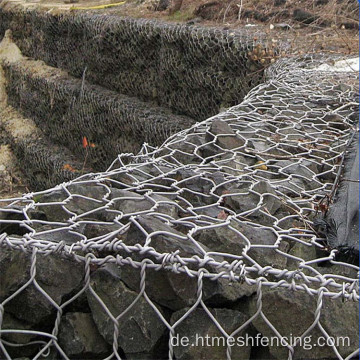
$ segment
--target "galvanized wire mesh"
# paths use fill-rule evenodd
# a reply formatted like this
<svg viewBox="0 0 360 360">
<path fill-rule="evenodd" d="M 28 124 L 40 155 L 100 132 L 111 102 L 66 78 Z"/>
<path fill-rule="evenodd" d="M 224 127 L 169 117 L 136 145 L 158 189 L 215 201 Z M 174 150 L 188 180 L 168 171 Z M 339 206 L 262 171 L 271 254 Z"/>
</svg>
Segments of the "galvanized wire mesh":
<svg viewBox="0 0 360 360">
<path fill-rule="evenodd" d="M 206 325 L 212 334 L 218 333 L 226 339 L 240 335 L 259 333 L 266 337 L 274 336 L 284 341 L 283 346 L 268 347 L 269 353 L 276 358 L 355 358 L 359 352 L 357 324 L 359 292 L 357 263 L 337 261 L 338 250 L 329 248 L 312 221 L 323 212 L 323 198 L 332 198 L 344 154 L 354 133 L 358 131 L 358 73 L 322 71 L 318 69 L 322 59 L 308 57 L 301 59 L 284 59 L 268 69 L 266 82 L 253 89 L 240 104 L 171 137 L 162 146 L 154 148 L 145 143 L 139 154 L 120 154 L 106 171 L 88 174 L 50 189 L 25 195 L 21 198 L 3 200 L 0 216 L 2 253 L 0 263 L 2 272 L 0 322 L 11 315 L 27 324 L 27 328 L 1 326 L 0 347 L 6 359 L 19 354 L 19 346 L 27 343 L 33 358 L 40 358 L 50 352 L 50 357 L 66 359 L 90 353 L 95 358 L 178 358 L 255 358 L 254 349 L 226 346 L 218 348 L 220 354 L 202 347 L 199 353 L 191 353 L 191 347 L 173 346 L 177 335 L 200 331 Z M 64 339 L 71 312 L 88 314 L 106 343 L 101 351 L 68 348 Z M 309 335 L 327 340 L 337 336 L 348 336 L 351 340 L 349 347 L 337 344 L 305 352 L 299 344 Z M 289 342 L 289 333 L 299 336 L 295 342 Z M 166 346 L 160 350 L 161 339 Z"/>
<path fill-rule="evenodd" d="M 123 94 L 154 102 L 175 112 L 189 116 L 197 120 L 203 120 L 218 113 L 220 108 L 225 108 L 238 104 L 251 88 L 262 80 L 262 67 L 279 55 L 272 40 L 267 41 L 263 33 L 246 28 L 241 31 L 166 23 L 149 19 L 134 19 L 115 15 L 74 12 L 57 14 L 49 12 L 8 10 L 0 8 L 0 38 L 7 29 L 12 29 L 14 39 L 25 56 L 42 60 L 51 66 L 67 70 L 71 75 L 81 78 L 86 67 L 86 80 Z"/>
<path fill-rule="evenodd" d="M 277 43 L 259 31 L 247 28 L 240 30 L 222 29 L 183 24 L 171 24 L 149 19 L 135 19 L 106 14 L 74 12 L 60 13 L 35 10 L 22 11 L 15 7 L 2 6 L 0 10 L 0 38 L 4 35 L 4 40 L 13 41 L 23 54 L 23 61 L 4 60 L 2 66 L 6 84 L 7 102 L 27 117 L 32 119 L 50 143 L 66 147 L 78 158 L 85 158 L 88 171 L 101 171 L 109 165 L 118 153 L 129 152 L 138 153 L 144 141 L 156 147 L 161 145 L 170 135 L 218 113 L 222 109 L 238 104 L 252 87 L 263 81 L 264 67 L 275 61 L 280 54 Z M 44 153 L 38 142 L 30 143 L 26 140 L 14 146 L 18 151 L 31 186 L 36 190 L 56 185 L 59 176 L 66 180 L 72 178 L 72 172 L 64 170 L 64 165 L 71 165 L 77 176 L 82 170 L 82 166 L 60 156 L 54 161 L 48 161 L 50 157 L 40 156 L 44 172 L 29 165 L 27 159 L 32 157 L 34 152 Z M 84 136 L 96 146 L 84 150 L 80 144 Z M 35 151 L 27 151 L 31 146 Z"/>
</svg>

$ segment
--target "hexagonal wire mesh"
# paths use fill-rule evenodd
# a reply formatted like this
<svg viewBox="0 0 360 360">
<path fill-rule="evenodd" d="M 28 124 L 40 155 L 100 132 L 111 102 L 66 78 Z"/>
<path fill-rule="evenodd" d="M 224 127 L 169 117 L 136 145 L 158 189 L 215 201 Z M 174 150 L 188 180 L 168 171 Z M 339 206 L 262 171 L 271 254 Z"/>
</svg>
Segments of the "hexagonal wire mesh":
<svg viewBox="0 0 360 360">
<path fill-rule="evenodd" d="M 106 171 L 84 175 L 50 189 L 25 195 L 21 198 L 2 200 L 0 223 L 2 227 L 0 265 L 2 272 L 0 315 L 2 323 L 0 345 L 5 358 L 26 353 L 24 349 L 32 348 L 30 356 L 37 358 L 53 352 L 66 359 L 90 353 L 95 358 L 139 358 L 146 355 L 160 358 L 160 342 L 167 344 L 165 352 L 169 358 L 233 358 L 249 358 L 249 347 L 243 347 L 240 356 L 237 348 L 226 344 L 221 355 L 215 355 L 214 348 L 173 346 L 178 334 L 194 339 L 195 335 L 217 334 L 227 339 L 259 333 L 264 337 L 277 337 L 283 346 L 268 347 L 271 355 L 280 358 L 352 358 L 358 354 L 358 266 L 351 261 L 343 262 L 337 259 L 338 250 L 329 248 L 312 222 L 324 211 L 324 199 L 332 200 L 342 165 L 342 160 L 351 139 L 358 130 L 358 73 L 322 70 L 319 66 L 325 59 L 309 57 L 301 59 L 284 59 L 267 69 L 267 81 L 250 91 L 242 103 L 174 135 L 156 149 L 145 143 L 139 154 L 120 154 Z M 68 331 L 76 332 L 76 325 L 83 314 L 105 340 L 104 348 L 69 346 L 65 339 Z M 351 344 L 344 346 L 336 343 L 304 353 L 300 345 L 309 335 L 327 340 L 348 335 Z"/>
</svg>

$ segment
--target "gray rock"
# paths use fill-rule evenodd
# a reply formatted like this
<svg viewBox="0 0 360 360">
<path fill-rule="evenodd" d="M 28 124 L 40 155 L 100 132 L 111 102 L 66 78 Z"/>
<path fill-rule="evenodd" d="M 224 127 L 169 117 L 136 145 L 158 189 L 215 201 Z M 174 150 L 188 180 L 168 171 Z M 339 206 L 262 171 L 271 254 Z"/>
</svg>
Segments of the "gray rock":
<svg viewBox="0 0 360 360">
<path fill-rule="evenodd" d="M 129 174 L 124 170 L 124 171 L 113 174 L 112 173 L 111 179 L 113 180 L 112 183 L 113 188 L 118 188 L 123 189 L 125 185 L 126 186 L 129 186 L 134 185 L 136 181 L 135 180 L 133 176 Z"/>
<path fill-rule="evenodd" d="M 120 215 L 122 212 L 125 216 L 129 216 L 131 214 L 142 212 L 146 213 L 151 212 L 157 212 L 167 214 L 173 218 L 177 218 L 177 204 L 173 201 L 166 197 L 156 194 L 151 194 L 149 199 L 142 195 L 127 190 L 113 189 L 110 197 L 113 202 L 112 206 L 107 209 L 106 220 L 109 221 L 113 220 L 114 217 Z"/>
<path fill-rule="evenodd" d="M 91 239 L 104 236 L 110 233 L 115 232 L 120 229 L 120 225 L 116 224 L 105 224 L 107 225 L 92 223 L 88 223 L 90 224 L 86 224 L 84 228 L 83 233 L 88 239 Z M 109 242 L 110 241 L 114 238 L 118 236 L 117 235 L 113 235 L 113 236 L 108 238 Z"/>
<path fill-rule="evenodd" d="M 225 197 L 224 201 L 225 205 L 237 212 L 243 212 L 255 209 L 258 205 L 261 199 L 259 194 L 264 194 L 263 199 L 262 208 L 266 209 L 269 213 L 273 215 L 282 205 L 281 201 L 278 198 L 275 191 L 271 185 L 267 182 L 262 180 L 257 183 L 253 187 L 252 191 L 249 190 L 251 184 L 245 184 L 241 187 L 235 188 L 231 188 L 228 193 L 235 195 L 230 195 Z M 252 213 L 251 216 L 258 218 L 257 222 L 264 223 L 268 223 L 267 215 L 258 212 Z"/>
<path fill-rule="evenodd" d="M 333 183 L 334 182 L 336 177 L 336 173 L 332 168 L 332 166 L 326 163 L 322 163 L 324 164 L 318 164 L 315 171 L 318 174 L 317 177 L 320 181 Z"/>
<path fill-rule="evenodd" d="M 301 243 L 295 243 L 291 248 L 289 252 L 290 255 L 297 257 L 304 260 L 305 261 L 309 261 L 314 260 L 317 258 L 315 246 L 314 245 L 310 246 L 305 245 Z M 288 260 L 288 265 L 292 264 L 291 268 L 292 267 L 297 268 L 299 267 L 294 264 L 299 262 L 298 261 L 291 259 Z"/>
<path fill-rule="evenodd" d="M 173 309 L 178 309 L 191 302 L 196 294 L 197 288 L 197 283 L 195 279 L 191 279 L 184 273 L 177 274 L 167 270 L 153 271 L 150 268 L 147 272 L 147 292 L 150 297 L 161 304 Z M 165 232 L 170 235 L 160 234 L 153 236 L 149 245 L 160 253 L 170 253 L 178 251 L 180 256 L 190 257 L 195 255 L 202 257 L 204 252 L 187 239 L 184 235 L 157 219 L 144 216 L 136 219 L 146 232 L 151 233 L 157 231 Z M 128 267 L 121 267 L 122 280 L 131 288 L 138 291 L 140 278 L 138 270 Z M 137 226 L 132 224 L 127 234 L 126 245 L 135 245 L 138 243 L 144 246 L 145 236 Z M 141 261 L 143 257 L 133 254 L 133 258 Z"/>
<path fill-rule="evenodd" d="M 207 216 L 213 218 L 217 218 L 222 211 L 224 211 L 223 208 L 222 208 L 217 205 L 212 206 L 194 209 L 193 211 L 198 214 L 201 215 Z"/>
<path fill-rule="evenodd" d="M 273 167 L 274 165 L 278 170 L 283 169 L 281 172 L 285 174 L 298 174 L 306 177 L 310 179 L 311 179 L 314 174 L 318 173 L 318 163 L 314 161 L 306 160 L 302 159 L 300 163 L 296 162 L 296 163 L 290 160 L 279 160 L 273 163 Z"/>
<path fill-rule="evenodd" d="M 1 326 L 2 330 L 31 330 L 32 328 L 31 324 L 30 324 L 25 321 L 21 321 L 9 313 L 5 312 L 3 317 L 3 321 Z M 12 343 L 19 344 L 25 344 L 31 341 L 36 335 L 27 334 L 23 334 L 19 332 L 20 333 L 4 333 L 2 336 L 3 339 Z M 25 355 L 26 350 L 30 350 L 23 347 L 22 351 L 22 355 Z M 31 349 L 29 354 L 26 355 L 31 355 Z"/>
<path fill-rule="evenodd" d="M 311 190 L 315 189 L 319 187 L 319 184 L 315 181 L 311 179 L 316 175 L 314 171 L 315 169 L 313 164 L 309 162 L 304 162 L 300 164 L 295 162 L 295 164 L 290 161 L 280 161 L 275 164 L 280 165 L 281 169 L 279 172 L 285 174 L 294 176 L 294 180 L 297 179 L 301 180 L 305 189 L 307 190 Z M 312 170 L 307 167 L 312 166 Z"/>
<path fill-rule="evenodd" d="M 117 189 L 113 189 L 111 196 L 111 200 L 113 204 L 109 208 L 106 217 L 107 221 L 111 220 L 121 212 L 125 214 L 133 213 L 137 212 L 146 211 L 150 209 L 151 205 L 142 195 L 126 190 Z"/>
<path fill-rule="evenodd" d="M 84 267 L 77 262 L 62 258 L 59 255 L 54 254 L 47 256 L 38 255 L 36 265 L 36 280 L 40 287 L 59 305 L 63 298 L 71 293 L 80 286 L 84 275 Z M 18 250 L 12 250 L 8 248 L 2 248 L 0 255 L 0 272 L 2 275 L 2 280 L 0 283 L 0 301 L 3 301 L 11 295 L 27 282 L 30 278 L 31 255 Z M 29 284 L 23 291 L 8 303 L 6 305 L 6 310 L 21 320 L 27 321 L 31 324 L 36 324 L 50 315 L 56 312 L 55 307 L 37 290 L 33 284 Z"/>
<path fill-rule="evenodd" d="M 301 179 L 296 177 L 292 177 L 291 179 L 280 182 L 276 185 L 276 188 L 281 192 L 286 195 L 290 197 L 299 197 L 302 192 L 306 190 L 305 182 Z"/>
<path fill-rule="evenodd" d="M 284 289 L 269 289 L 263 287 L 262 304 L 262 310 L 266 317 L 281 334 L 289 339 L 303 334 L 313 323 L 315 319 L 315 312 L 317 305 L 317 296 L 311 297 L 304 291 L 292 291 Z M 340 344 L 337 348 L 343 357 L 347 356 L 358 348 L 359 340 L 358 326 L 359 318 L 359 306 L 358 302 L 342 302 L 340 298 L 334 299 L 324 296 L 321 312 L 320 322 L 329 336 L 334 337 L 341 336 L 350 338 L 350 346 L 343 346 Z M 294 359 L 313 359 L 336 358 L 335 354 L 331 348 L 327 346 L 315 346 L 310 349 L 305 349 L 301 347 L 295 347 Z M 270 338 L 275 335 L 273 332 L 259 315 L 253 322 L 254 327 L 265 336 Z M 283 359 L 288 357 L 288 351 L 285 347 L 269 346 L 270 353 L 278 359 Z M 308 335 L 312 336 L 311 344 L 316 344 L 316 339 L 320 336 L 324 336 L 317 326 Z M 256 298 L 253 298 L 249 305 L 249 315 L 255 313 L 257 309 Z"/>
<path fill-rule="evenodd" d="M 52 242 L 59 242 L 63 241 L 68 245 L 70 245 L 79 241 L 83 239 L 82 238 L 81 235 L 76 233 L 75 231 L 71 232 L 67 229 L 60 228 L 58 229 L 52 229 L 47 226 L 45 226 L 42 228 L 37 229 L 37 233 L 38 232 L 50 230 L 52 231 L 42 234 L 36 234 L 32 236 L 33 239 Z"/>
<path fill-rule="evenodd" d="M 346 122 L 344 118 L 338 114 L 334 113 L 327 113 L 322 119 L 330 124 L 328 125 L 339 130 L 346 130 L 349 126 Z"/>
<path fill-rule="evenodd" d="M 11 222 L 16 221 L 20 222 L 20 221 L 25 219 L 23 212 L 23 208 L 19 205 L 14 205 L 10 207 L 8 207 L 5 212 L 5 209 L 0 209 L 0 218 L 3 222 L 0 223 L 0 234 L 5 232 L 9 235 L 23 235 L 29 232 L 29 230 L 19 223 Z M 36 210 L 30 209 L 26 212 L 30 219 L 37 220 L 41 220 L 45 219 L 45 215 L 43 212 Z M 23 203 L 24 207 L 27 203 Z"/>
<path fill-rule="evenodd" d="M 254 149 L 255 151 L 260 153 L 263 152 L 264 152 L 271 147 L 271 143 L 267 141 L 259 139 L 251 139 L 249 142 L 249 147 Z"/>
<path fill-rule="evenodd" d="M 173 228 L 160 220 L 152 216 L 137 216 L 136 221 L 142 228 L 141 230 L 139 226 L 132 223 L 126 235 L 126 245 L 134 245 L 139 244 L 144 246 L 146 238 L 142 230 L 143 229 L 149 234 L 156 232 L 162 232 L 159 234 L 153 235 L 148 246 L 153 248 L 160 253 L 168 253 L 178 251 L 180 256 L 194 256 L 192 255 L 202 256 L 205 252 L 200 245 L 197 246 L 183 234 Z"/>
<path fill-rule="evenodd" d="M 224 154 L 218 146 L 217 146 L 212 142 L 208 142 L 212 140 L 213 139 L 206 139 L 205 141 L 206 145 L 202 146 L 200 150 L 200 154 L 203 159 L 206 159 L 206 162 L 208 162 L 222 158 Z"/>
<path fill-rule="evenodd" d="M 251 245 L 274 245 L 277 239 L 276 235 L 269 229 L 251 226 L 251 225 L 244 222 L 236 221 L 231 221 L 231 225 L 235 230 L 231 229 L 227 226 L 201 231 L 198 240 L 213 251 L 221 252 L 238 255 L 242 255 L 245 248 L 248 244 L 245 238 L 236 233 L 236 230 L 242 234 L 250 241 Z M 257 247 L 255 248 L 251 248 L 245 253 L 249 256 L 257 263 L 263 267 L 270 265 L 279 268 L 284 268 L 288 259 L 281 254 L 277 253 L 275 249 Z M 288 242 L 281 242 L 278 249 L 283 252 L 287 252 L 289 248 Z"/>
<path fill-rule="evenodd" d="M 197 278 L 190 278 L 186 275 L 182 274 L 178 274 L 164 270 L 155 271 L 148 269 L 146 278 L 147 290 L 148 296 L 154 301 L 164 306 L 173 310 L 177 310 L 182 307 L 194 304 L 197 299 Z M 248 296 L 255 291 L 246 285 L 235 283 L 230 284 L 228 280 L 222 279 L 215 281 L 204 279 L 203 290 L 203 300 L 210 304 L 217 306 L 235 301 L 243 296 Z M 123 267 L 121 275 L 124 282 L 133 288 L 138 291 L 139 287 L 140 277 L 139 271 L 134 270 L 126 271 Z"/>
<path fill-rule="evenodd" d="M 45 213 L 46 219 L 46 220 L 56 222 L 65 222 L 70 218 L 73 216 L 73 215 L 66 211 L 62 205 L 60 204 L 47 204 L 45 205 L 39 205 L 39 209 L 40 209 Z M 44 203 L 47 202 L 51 202 L 46 199 L 41 199 L 40 201 Z M 63 200 L 58 200 L 61 201 Z"/>
<path fill-rule="evenodd" d="M 246 157 L 242 155 L 237 154 L 230 159 L 226 162 L 222 162 L 221 165 L 226 169 L 226 173 L 236 176 L 238 176 L 245 173 L 246 172 L 245 168 L 248 166 L 251 166 L 255 164 L 255 163 L 254 159 L 250 157 Z M 249 171 L 251 170 L 246 170 Z"/>
<path fill-rule="evenodd" d="M 65 205 L 57 204 L 51 204 L 51 203 L 62 202 L 70 196 L 63 190 L 57 190 L 34 199 L 37 203 L 49 203 L 48 205 L 42 205 L 37 207 L 43 211 L 49 221 L 65 221 L 74 215 L 70 213 L 81 214 L 91 211 L 106 205 L 107 201 L 105 199 L 107 192 L 106 188 L 104 186 L 93 184 L 73 184 L 67 188 L 72 196 L 71 200 L 67 200 Z M 96 219 L 104 219 L 104 210 L 100 209 L 100 210 L 92 213 L 87 216 L 87 218 Z"/>
<path fill-rule="evenodd" d="M 125 353 L 126 359 L 127 360 L 157 360 L 168 359 L 168 352 L 169 352 L 166 348 L 166 354 L 160 355 L 159 354 L 155 348 L 154 353 Z"/>
<path fill-rule="evenodd" d="M 197 287 L 197 280 L 188 277 L 186 274 L 182 273 L 177 274 L 167 270 L 163 269 L 156 271 L 151 269 L 147 269 L 146 274 L 146 290 L 147 294 L 151 300 L 156 302 L 163 306 L 173 310 L 177 310 L 185 306 L 188 306 L 196 301 Z M 128 267 L 123 267 L 120 269 L 121 273 L 121 278 L 127 286 L 133 290 L 138 292 L 140 288 L 140 270 Z"/>
<path fill-rule="evenodd" d="M 334 281 L 340 282 L 336 275 L 338 275 L 356 280 L 358 277 L 358 271 L 352 267 L 345 264 L 337 263 L 338 264 L 324 263 L 317 264 L 313 264 L 312 266 L 316 272 L 323 274 L 327 274 L 327 279 L 331 278 L 334 274 Z M 319 258 L 315 245 L 309 246 L 299 243 L 295 243 L 291 248 L 289 254 L 305 261 L 310 261 L 315 260 Z M 286 268 L 289 270 L 294 270 L 298 269 L 301 262 L 301 260 L 297 260 L 288 258 Z M 316 274 L 315 272 L 307 269 L 301 269 L 306 275 L 315 276 Z"/>
<path fill-rule="evenodd" d="M 157 359 L 153 354 L 147 353 L 126 353 L 126 360 L 153 360 Z"/>
<path fill-rule="evenodd" d="M 231 150 L 242 147 L 245 143 L 245 140 L 238 136 L 230 126 L 225 122 L 219 119 L 217 119 L 211 122 L 209 131 L 206 135 L 206 142 L 213 140 L 214 136 L 218 136 L 215 143 L 222 148 L 225 149 Z"/>
<path fill-rule="evenodd" d="M 177 210 L 176 203 L 170 199 L 164 196 L 156 194 L 149 195 L 154 201 L 134 192 L 120 189 L 112 188 L 110 194 L 107 193 L 106 188 L 100 185 L 91 185 L 77 184 L 69 186 L 69 190 L 73 196 L 70 200 L 66 200 L 68 195 L 64 190 L 57 190 L 39 197 L 36 201 L 40 203 L 50 203 L 45 205 L 38 205 L 39 209 L 45 213 L 47 219 L 51 221 L 66 221 L 75 214 L 79 215 L 87 212 L 91 212 L 85 216 L 88 219 L 111 221 L 117 216 L 121 214 L 126 216 L 132 213 L 139 212 L 150 212 L 152 208 L 156 212 L 164 213 L 175 218 L 177 217 Z M 63 204 L 51 204 L 58 202 L 63 202 L 67 201 Z M 112 201 L 112 205 L 108 205 L 109 201 Z M 161 202 L 157 206 L 156 202 Z"/>
<path fill-rule="evenodd" d="M 304 24 L 310 24 L 317 20 L 318 18 L 319 17 L 309 12 L 302 9 L 295 9 L 293 13 L 293 16 L 294 20 L 298 21 Z"/>
<path fill-rule="evenodd" d="M 64 315 L 60 324 L 58 337 L 60 345 L 67 355 L 71 357 L 73 356 L 94 357 L 109 354 L 109 346 L 99 333 L 90 313 L 69 313 Z"/>
<path fill-rule="evenodd" d="M 282 204 L 280 200 L 279 200 L 275 191 L 269 183 L 265 181 L 260 181 L 253 187 L 253 191 L 255 191 L 260 194 L 267 194 L 265 195 L 264 196 L 264 207 L 272 214 L 273 214 L 280 208 Z"/>
<path fill-rule="evenodd" d="M 206 312 L 202 309 L 198 308 L 187 316 L 175 329 L 175 338 L 172 339 L 175 357 L 179 360 L 204 359 L 221 360 L 226 359 L 226 339 Z M 229 335 L 247 321 L 247 316 L 240 312 L 235 310 L 225 309 L 209 309 L 211 313 Z M 237 345 L 237 340 L 246 335 L 246 331 L 249 331 L 248 327 L 234 336 L 234 342 L 228 344 L 233 344 L 231 354 L 233 359 L 250 359 L 251 346 L 241 346 Z M 172 325 L 182 317 L 188 309 L 182 309 L 172 315 L 171 320 Z M 188 345 L 183 342 L 183 346 L 181 346 L 181 340 L 187 339 Z"/>
<path fill-rule="evenodd" d="M 177 273 L 167 269 L 163 269 L 156 271 L 148 269 L 146 279 L 146 290 L 149 297 L 160 304 L 174 310 L 178 310 L 183 307 L 193 304 L 197 299 L 197 278 L 191 278 L 187 275 L 183 273 Z M 152 237 L 149 245 L 161 254 L 173 253 L 178 251 L 179 256 L 186 257 L 198 256 L 203 259 L 205 252 L 210 250 L 198 241 L 197 245 L 188 239 L 181 233 L 160 221 L 152 217 L 146 217 L 144 216 L 137 219 L 142 228 L 149 234 L 158 231 L 165 232 L 170 235 L 158 234 Z M 248 296 L 253 293 L 254 289 L 246 284 L 234 283 L 230 284 L 228 280 L 222 279 L 215 281 L 204 279 L 203 292 L 203 298 L 213 304 L 221 304 L 225 302 L 234 301 L 244 296 Z M 139 291 L 139 285 L 140 279 L 139 270 L 129 267 L 122 267 L 120 271 L 122 279 L 132 290 Z M 145 236 L 141 230 L 135 225 L 131 225 L 127 235 L 126 245 L 134 245 L 138 243 L 144 246 Z M 142 256 L 132 253 L 132 259 L 140 261 L 145 257 L 157 262 L 156 258 L 148 254 Z M 218 269 L 208 266 L 207 268 L 210 272 L 217 273 Z M 222 261 L 222 257 L 217 257 L 217 261 Z M 196 269 L 195 265 L 188 267 Z"/>
<path fill-rule="evenodd" d="M 171 0 L 159 0 L 158 4 L 155 9 L 155 10 L 159 11 L 163 11 L 167 9 L 170 5 L 171 4 Z"/>
<path fill-rule="evenodd" d="M 140 297 L 132 308 L 123 316 L 119 320 L 119 333 L 118 338 L 119 346 L 127 353 L 150 352 L 165 331 L 165 326 L 162 321 L 145 299 L 144 297 Z M 130 290 L 121 280 L 120 272 L 117 266 L 112 264 L 108 264 L 93 273 L 92 278 L 90 283 L 92 288 L 101 299 L 114 317 L 116 317 L 123 313 L 132 303 L 139 294 Z M 92 294 L 89 290 L 87 293 L 88 300 L 94 321 L 100 333 L 109 344 L 113 344 L 114 324 L 101 305 Z"/>
<path fill-rule="evenodd" d="M 20 251 L 16 251 L 6 247 L 2 247 L 0 253 L 0 273 L 2 274 L 0 284 L 0 302 L 2 302 L 24 284 L 29 280 L 29 270 L 30 262 L 29 255 L 24 252 Z"/>
<path fill-rule="evenodd" d="M 217 200 L 214 196 L 210 194 L 211 189 L 214 187 L 214 183 L 209 179 L 204 177 L 198 172 L 192 170 L 186 169 L 181 169 L 176 172 L 175 179 L 178 181 L 184 180 L 178 186 L 182 188 L 181 196 L 195 206 L 201 206 L 213 204 Z"/>
<path fill-rule="evenodd" d="M 260 340 L 260 346 L 254 347 L 252 348 L 251 353 L 251 360 L 276 360 L 276 358 L 270 354 L 269 347 L 267 346 L 261 346 L 262 337 Z"/>
<path fill-rule="evenodd" d="M 188 137 L 186 142 L 182 141 L 167 145 L 167 149 L 175 150 L 172 155 L 178 161 L 183 164 L 198 164 L 203 161 L 199 152 L 196 156 L 196 149 L 205 142 L 204 136 L 201 136 L 196 134 L 192 134 L 188 136 Z M 170 151 L 167 152 L 170 153 Z"/>
<path fill-rule="evenodd" d="M 275 24 L 275 28 L 276 28 L 283 30 L 289 30 L 293 29 L 292 26 L 286 23 L 277 23 L 279 24 Z"/>
</svg>

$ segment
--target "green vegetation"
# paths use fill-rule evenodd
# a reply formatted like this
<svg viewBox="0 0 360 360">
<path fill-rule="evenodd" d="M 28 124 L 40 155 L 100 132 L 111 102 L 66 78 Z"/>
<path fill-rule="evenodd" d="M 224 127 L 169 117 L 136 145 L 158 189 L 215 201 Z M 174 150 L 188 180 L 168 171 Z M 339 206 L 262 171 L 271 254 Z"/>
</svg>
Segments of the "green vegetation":
<svg viewBox="0 0 360 360">
<path fill-rule="evenodd" d="M 180 22 L 187 21 L 188 21 L 194 18 L 195 16 L 192 10 L 190 9 L 185 9 L 183 10 L 179 10 L 168 16 L 167 20 Z"/>
</svg>

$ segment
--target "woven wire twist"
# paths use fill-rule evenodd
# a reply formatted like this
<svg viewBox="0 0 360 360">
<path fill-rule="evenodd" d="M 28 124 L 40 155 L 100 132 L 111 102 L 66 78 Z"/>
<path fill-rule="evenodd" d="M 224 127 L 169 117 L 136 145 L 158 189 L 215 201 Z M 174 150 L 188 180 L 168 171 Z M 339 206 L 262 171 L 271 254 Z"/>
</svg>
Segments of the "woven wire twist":
<svg viewBox="0 0 360 360">
<path fill-rule="evenodd" d="M 314 328 L 318 328 L 326 338 L 331 338 L 322 325 L 321 314 L 325 297 L 334 301 L 359 302 L 358 266 L 336 260 L 337 250 L 327 248 L 313 226 L 313 221 L 319 211 L 317 206 L 325 196 L 332 196 L 340 165 L 352 134 L 358 130 L 357 73 L 320 71 L 316 69 L 325 59 L 310 56 L 302 59 L 282 59 L 267 69 L 265 82 L 252 89 L 242 103 L 170 137 L 161 146 L 155 147 L 145 143 L 138 154 L 120 154 L 106 171 L 86 174 L 50 189 L 26 194 L 22 197 L 2 200 L 0 224 L 18 226 L 24 231 L 22 236 L 7 235 L 6 229 L 0 237 L 1 248 L 30 254 L 29 280 L 1 301 L 0 323 L 8 303 L 31 285 L 48 300 L 57 315 L 52 331 L 1 329 L 0 347 L 6 358 L 10 357 L 5 347 L 13 345 L 3 337 L 12 332 L 38 335 L 40 348 L 37 359 L 53 346 L 64 359 L 68 358 L 56 340 L 64 309 L 85 292 L 89 292 L 106 312 L 114 326 L 112 353 L 106 358 L 120 358 L 118 339 L 120 321 L 142 297 L 147 302 L 169 332 L 169 359 L 174 357 L 172 341 L 178 326 L 197 308 L 202 308 L 227 339 L 245 329 L 258 317 L 262 317 L 274 334 L 282 339 L 281 331 L 274 326 L 262 310 L 263 289 L 285 289 L 317 299 L 314 321 L 301 336 L 305 337 Z M 209 310 L 204 295 L 204 283 L 206 279 L 216 282 L 222 280 L 228 283 L 243 283 L 256 288 L 256 312 L 246 321 L 229 334 Z M 165 271 L 181 274 L 197 282 L 196 296 L 184 315 L 174 323 L 165 318 L 154 299 L 147 292 L 147 279 L 149 270 Z M 139 269 L 139 294 L 125 311 L 114 315 L 91 285 L 93 271 L 107 264 Z M 37 281 L 37 259 L 56 255 L 85 267 L 81 290 L 63 303 L 56 303 Z M 234 252 L 203 246 L 200 240 L 205 232 L 223 230 L 242 245 L 241 251 Z M 267 245 L 250 239 L 241 230 L 244 224 L 254 229 L 270 231 L 275 240 Z M 155 239 L 160 235 L 168 240 L 188 245 L 194 252 L 189 254 L 183 249 L 158 251 Z M 309 259 L 300 258 L 289 251 L 295 246 L 322 250 L 321 256 Z M 53 209 L 63 214 L 62 220 L 34 218 L 34 212 Z M 146 231 L 142 221 L 145 217 L 164 223 L 164 229 Z M 101 236 L 85 236 L 83 228 L 90 225 L 102 226 L 105 230 Z M 260 263 L 255 251 L 270 251 L 274 261 Z M 71 242 L 48 240 L 59 233 L 71 235 L 79 240 Z M 138 230 L 143 236 L 142 240 L 127 243 L 130 228 Z M 288 358 L 293 359 L 296 344 L 287 344 Z M 319 272 L 319 264 L 331 264 L 327 271 Z M 338 358 L 344 358 L 334 344 L 333 351 Z M 231 359 L 232 349 L 228 347 L 225 357 Z M 138 202 L 147 203 L 140 209 L 136 208 Z M 342 268 L 348 276 L 333 270 Z M 55 201 L 51 196 L 55 193 L 60 194 Z M 96 197 L 90 196 L 96 188 Z M 357 354 L 357 349 L 347 359 Z"/>
</svg>

